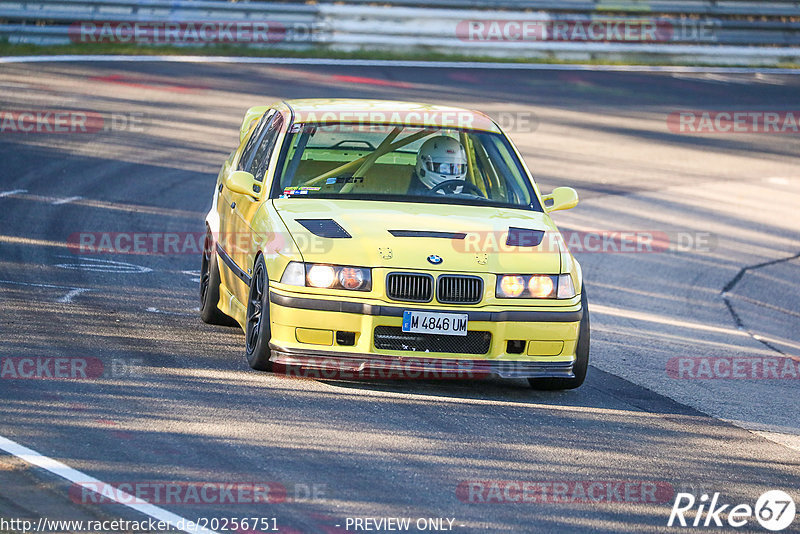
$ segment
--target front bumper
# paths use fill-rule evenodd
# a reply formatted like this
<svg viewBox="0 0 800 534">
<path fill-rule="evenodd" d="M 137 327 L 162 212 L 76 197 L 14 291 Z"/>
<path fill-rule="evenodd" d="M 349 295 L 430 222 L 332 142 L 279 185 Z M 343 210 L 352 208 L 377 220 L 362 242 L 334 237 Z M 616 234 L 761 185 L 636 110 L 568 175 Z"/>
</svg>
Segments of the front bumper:
<svg viewBox="0 0 800 534">
<path fill-rule="evenodd" d="M 273 363 L 291 368 L 317 369 L 324 378 L 322 371 L 341 372 L 362 376 L 390 378 L 395 371 L 402 377 L 413 377 L 419 374 L 432 378 L 442 378 L 496 375 L 504 378 L 553 377 L 571 378 L 579 327 L 583 312 L 580 304 L 560 309 L 503 309 L 496 307 L 479 308 L 390 304 L 330 298 L 271 290 L 270 295 L 271 346 Z M 399 330 L 405 310 L 418 310 L 468 314 L 470 334 L 478 334 L 491 340 L 474 351 L 464 350 L 454 338 L 452 346 L 443 347 L 441 342 L 424 351 L 412 346 L 397 350 L 388 349 L 380 343 L 378 331 L 389 329 Z M 522 350 L 510 351 L 509 340 L 523 346 Z M 354 334 L 348 342 L 341 342 L 341 332 Z M 440 341 L 451 336 L 437 336 Z"/>
<path fill-rule="evenodd" d="M 574 378 L 572 361 L 568 362 L 459 359 L 442 360 L 438 359 L 401 356 L 368 355 L 353 353 L 287 348 L 271 343 L 271 362 L 289 370 L 286 374 L 307 377 L 323 378 L 418 379 L 470 379 L 497 376 L 504 378 L 525 378 L 548 377 Z"/>
</svg>

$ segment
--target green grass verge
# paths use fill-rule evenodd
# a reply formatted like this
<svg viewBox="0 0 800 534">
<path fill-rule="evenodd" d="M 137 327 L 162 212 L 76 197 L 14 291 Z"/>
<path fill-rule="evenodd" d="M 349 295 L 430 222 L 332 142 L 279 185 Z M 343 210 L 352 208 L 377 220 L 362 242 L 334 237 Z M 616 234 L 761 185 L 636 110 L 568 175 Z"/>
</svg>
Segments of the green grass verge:
<svg viewBox="0 0 800 534">
<path fill-rule="evenodd" d="M 675 63 L 636 59 L 615 61 L 602 59 L 580 60 L 571 61 L 554 58 L 500 58 L 488 56 L 438 53 L 434 51 L 416 52 L 397 52 L 364 50 L 347 52 L 318 48 L 299 50 L 276 48 L 257 48 L 224 44 L 200 47 L 150 46 L 116 43 L 48 45 L 20 44 L 12 44 L 0 41 L 0 56 L 41 55 L 182 55 L 217 56 L 274 57 L 301 58 L 348 59 L 375 59 L 417 61 L 453 61 L 519 63 L 559 64 L 628 65 L 701 65 L 696 63 Z M 800 69 L 799 63 L 779 63 L 775 67 Z"/>
</svg>

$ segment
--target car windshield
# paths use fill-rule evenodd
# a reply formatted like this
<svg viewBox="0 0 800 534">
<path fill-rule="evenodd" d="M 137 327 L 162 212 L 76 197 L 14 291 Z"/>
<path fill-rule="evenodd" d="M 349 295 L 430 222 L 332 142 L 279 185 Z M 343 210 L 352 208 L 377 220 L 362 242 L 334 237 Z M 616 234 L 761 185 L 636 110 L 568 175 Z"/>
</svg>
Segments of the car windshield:
<svg viewBox="0 0 800 534">
<path fill-rule="evenodd" d="M 272 191 L 272 198 L 309 197 L 504 206 L 542 211 L 530 183 L 515 152 L 502 134 L 473 130 L 433 127 L 429 128 L 387 125 L 337 124 L 296 124 L 292 126 L 285 142 L 279 173 Z"/>
</svg>

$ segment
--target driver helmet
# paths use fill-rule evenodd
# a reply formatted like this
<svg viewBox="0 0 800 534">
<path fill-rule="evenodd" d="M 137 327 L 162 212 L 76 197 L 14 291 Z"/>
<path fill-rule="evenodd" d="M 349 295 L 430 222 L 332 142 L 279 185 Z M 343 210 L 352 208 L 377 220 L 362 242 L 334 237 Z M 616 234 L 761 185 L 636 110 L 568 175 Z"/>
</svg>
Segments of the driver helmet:
<svg viewBox="0 0 800 534">
<path fill-rule="evenodd" d="M 415 170 L 420 181 L 428 188 L 432 189 L 443 182 L 456 179 L 464 180 L 467 172 L 467 160 L 465 151 L 460 142 L 451 137 L 442 135 L 428 139 L 423 143 L 418 152 Z"/>
</svg>

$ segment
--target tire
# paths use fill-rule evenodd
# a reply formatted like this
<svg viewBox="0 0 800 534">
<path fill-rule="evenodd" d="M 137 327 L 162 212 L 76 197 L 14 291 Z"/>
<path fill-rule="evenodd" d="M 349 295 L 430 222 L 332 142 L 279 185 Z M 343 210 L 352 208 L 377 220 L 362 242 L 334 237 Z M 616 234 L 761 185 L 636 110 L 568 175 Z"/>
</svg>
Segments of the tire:
<svg viewBox="0 0 800 534">
<path fill-rule="evenodd" d="M 217 306 L 220 294 L 220 276 L 216 253 L 213 247 L 214 241 L 210 230 L 207 230 L 202 258 L 201 268 L 200 291 L 200 315 L 202 320 L 206 323 L 215 325 L 230 326 L 238 326 L 235 320 L 219 310 Z"/>
<path fill-rule="evenodd" d="M 529 378 L 528 380 L 531 387 L 536 390 L 564 390 L 577 388 L 583 384 L 587 373 L 589 360 L 590 334 L 590 321 L 585 287 L 584 285 L 581 300 L 583 315 L 580 323 L 578 339 L 576 350 L 576 360 L 573 368 L 574 378 Z"/>
<path fill-rule="evenodd" d="M 245 356 L 251 368 L 261 371 L 270 371 L 272 367 L 269 344 L 271 337 L 269 310 L 269 281 L 265 264 L 262 256 L 259 256 L 256 261 L 248 295 L 246 322 L 246 347 Z"/>
</svg>

